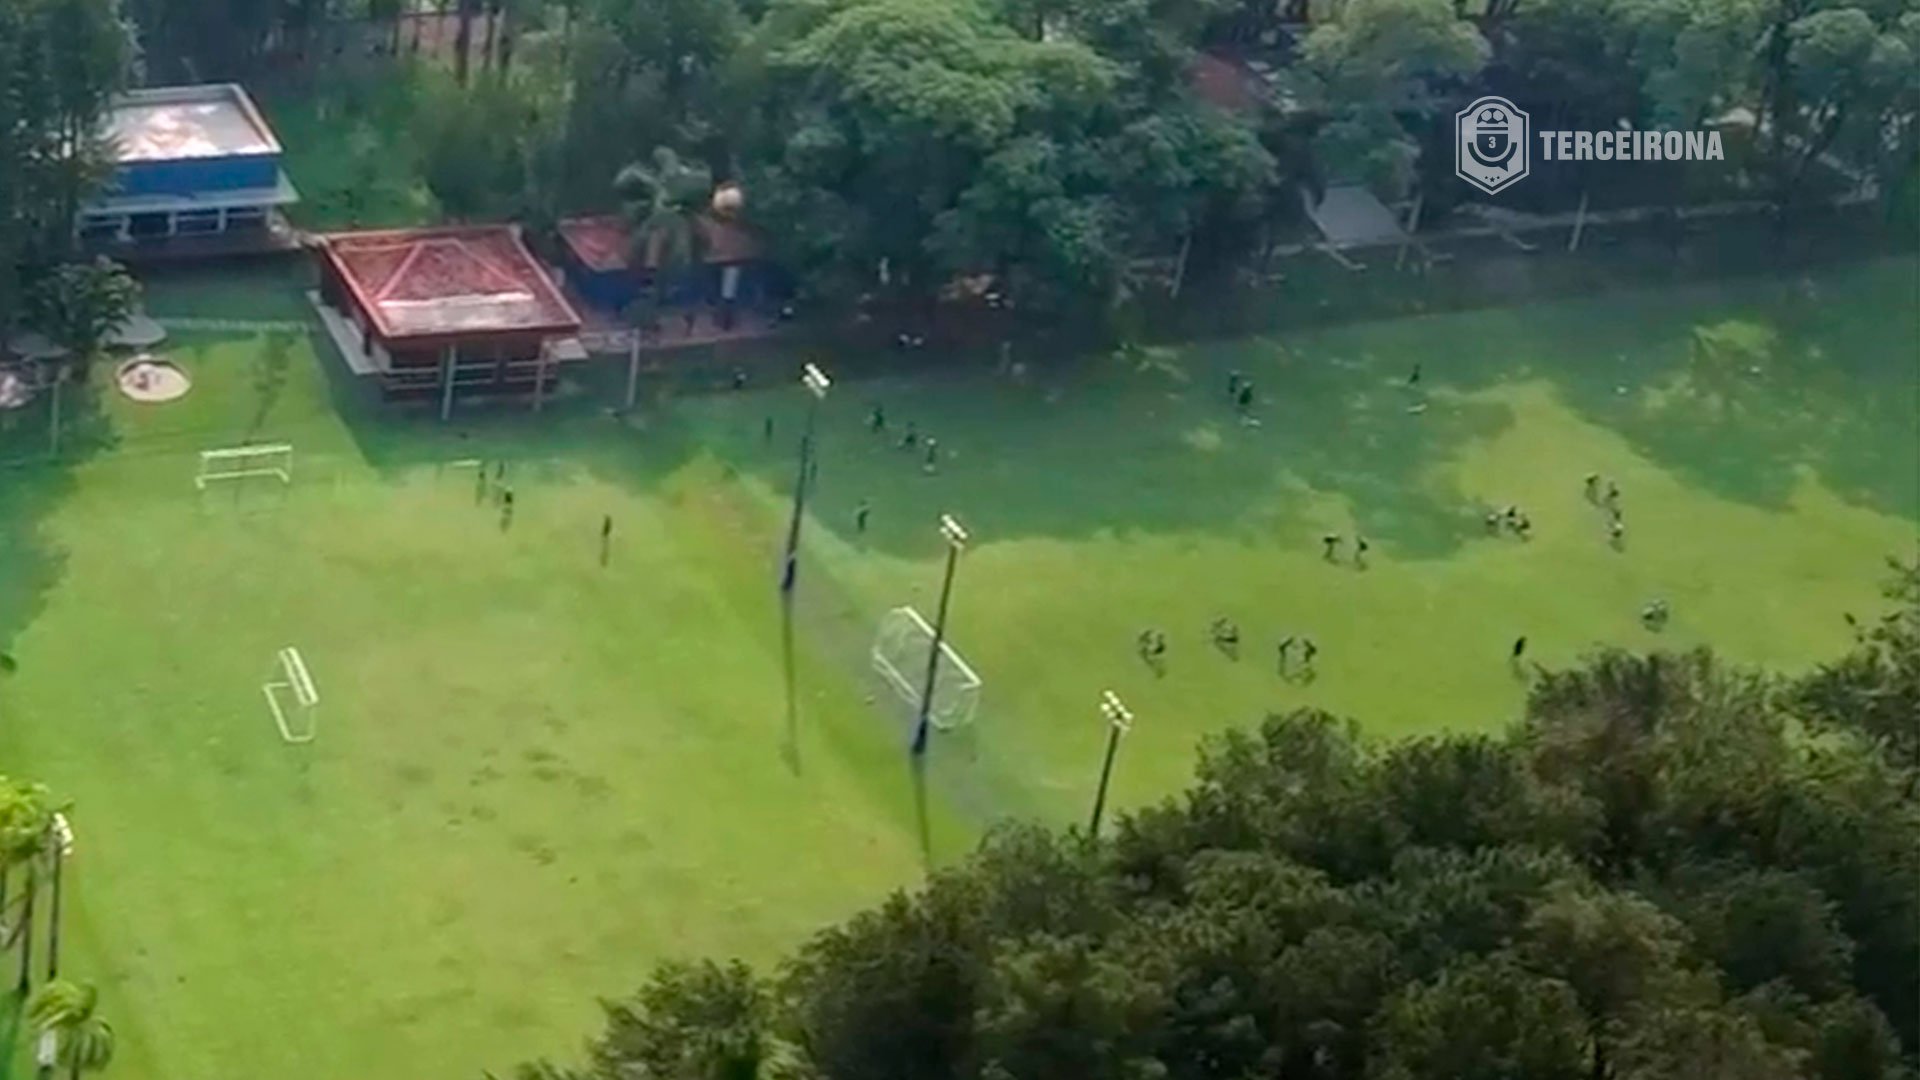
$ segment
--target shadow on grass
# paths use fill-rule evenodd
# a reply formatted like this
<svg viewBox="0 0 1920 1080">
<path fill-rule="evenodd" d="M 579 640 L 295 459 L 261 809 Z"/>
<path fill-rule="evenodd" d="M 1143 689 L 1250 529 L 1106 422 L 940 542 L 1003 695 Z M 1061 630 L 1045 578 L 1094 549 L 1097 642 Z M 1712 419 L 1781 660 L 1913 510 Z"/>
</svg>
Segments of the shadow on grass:
<svg viewBox="0 0 1920 1080">
<path fill-rule="evenodd" d="M 13 992 L 0 993 L 0 1080 L 35 1077 L 37 1072 L 32 1060 L 34 1039 L 25 1016 L 25 1001 Z"/>
<path fill-rule="evenodd" d="M 1507 404 L 1475 395 L 1524 381 L 1542 381 L 1580 417 L 1617 432 L 1648 458 L 1720 497 L 1779 507 L 1809 468 L 1848 500 L 1882 512 L 1920 518 L 1913 373 L 1920 318 L 1911 302 L 1918 263 L 1892 259 L 1781 279 L 1755 278 L 1507 308 L 1415 317 L 1176 348 L 1141 348 L 1106 356 L 1034 359 L 1024 380 L 975 367 L 838 385 L 821 414 L 822 477 L 815 513 L 830 528 L 847 532 L 861 499 L 874 503 L 864 544 L 912 556 L 935 550 L 930 525 L 942 511 L 960 510 L 983 536 L 1067 539 L 1133 531 L 1293 538 L 1308 544 L 1326 522 L 1326 499 L 1343 501 L 1358 531 L 1408 557 L 1441 557 L 1481 531 L 1479 504 L 1436 478 L 1434 469 L 1472 443 L 1497 436 L 1516 420 Z M 780 386 L 687 399 L 673 411 L 697 442 L 777 489 L 804 401 L 799 389 Z M 1718 327 L 1756 326 L 1768 346 L 1739 368 L 1728 395 L 1701 386 L 1706 371 L 1729 363 L 1700 355 Z M 1254 380 L 1257 402 L 1243 424 L 1226 393 L 1231 372 Z M 884 409 L 886 428 L 874 433 L 867 420 L 873 406 Z M 926 471 L 928 437 L 938 440 L 937 466 Z M 1583 463 L 1568 461 L 1569 483 L 1577 483 Z"/>
<path fill-rule="evenodd" d="M 117 437 L 100 407 L 99 394 L 106 364 L 97 364 L 88 383 L 68 385 L 61 395 L 62 435 L 59 456 L 50 456 L 50 412 L 36 399 L 0 433 L 0 653 L 9 657 L 13 671 L 0 670 L 0 718 L 5 718 L 6 680 L 29 676 L 33 658 L 16 649 L 17 636 L 40 615 L 52 590 L 65 573 L 66 555 L 43 530 L 43 522 L 71 493 L 76 485 L 69 469 L 117 446 Z"/>
</svg>

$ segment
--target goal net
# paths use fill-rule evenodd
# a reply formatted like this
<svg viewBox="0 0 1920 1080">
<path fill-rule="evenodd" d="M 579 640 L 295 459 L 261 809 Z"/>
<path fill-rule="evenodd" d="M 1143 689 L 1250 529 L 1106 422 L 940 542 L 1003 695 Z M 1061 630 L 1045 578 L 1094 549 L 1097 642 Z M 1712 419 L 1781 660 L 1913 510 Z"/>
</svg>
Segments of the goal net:
<svg viewBox="0 0 1920 1080">
<path fill-rule="evenodd" d="M 934 635 L 932 627 L 914 608 L 907 606 L 891 610 L 883 617 L 871 651 L 874 669 L 907 703 L 917 709 L 920 704 Z M 929 721 L 936 728 L 947 731 L 973 722 L 983 681 L 948 641 L 942 641 L 934 680 Z"/>
<path fill-rule="evenodd" d="M 256 476 L 276 477 L 284 483 L 291 483 L 293 464 L 293 446 L 286 444 L 260 444 L 206 450 L 199 453 L 199 469 L 195 479 L 196 488 L 204 490 L 210 482 Z"/>
<path fill-rule="evenodd" d="M 316 733 L 316 713 L 319 700 L 316 688 L 303 658 L 297 649 L 290 646 L 277 651 L 273 669 L 262 688 L 283 741 L 296 744 L 313 741 Z"/>
</svg>

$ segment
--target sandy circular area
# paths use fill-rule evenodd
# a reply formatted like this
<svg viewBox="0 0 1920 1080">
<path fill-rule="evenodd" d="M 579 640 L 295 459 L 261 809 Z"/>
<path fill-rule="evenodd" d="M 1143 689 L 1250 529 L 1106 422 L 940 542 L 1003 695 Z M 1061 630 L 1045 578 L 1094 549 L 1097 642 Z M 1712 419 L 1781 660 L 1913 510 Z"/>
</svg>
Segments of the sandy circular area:
<svg viewBox="0 0 1920 1080">
<path fill-rule="evenodd" d="M 141 354 L 120 365 L 116 372 L 116 381 L 121 392 L 131 400 L 144 403 L 161 403 L 176 400 L 184 396 L 191 389 L 191 381 L 184 371 L 165 358 L 149 354 Z"/>
</svg>

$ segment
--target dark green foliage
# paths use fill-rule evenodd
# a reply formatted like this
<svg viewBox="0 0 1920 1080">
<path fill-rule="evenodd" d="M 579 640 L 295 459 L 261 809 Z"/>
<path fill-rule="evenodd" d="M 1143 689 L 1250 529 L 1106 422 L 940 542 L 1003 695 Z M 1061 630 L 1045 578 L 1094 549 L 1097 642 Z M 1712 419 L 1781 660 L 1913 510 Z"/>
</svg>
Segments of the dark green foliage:
<svg viewBox="0 0 1920 1080">
<path fill-rule="evenodd" d="M 70 351 L 70 363 L 83 377 L 109 334 L 138 308 L 140 288 L 121 265 L 102 257 L 91 261 L 64 264 L 47 271 L 27 294 L 26 321 L 52 341 Z"/>
<path fill-rule="evenodd" d="M 660 969 L 634 1002 L 607 1004 L 608 1029 L 591 1051 L 595 1061 L 603 1070 L 640 1069 L 644 1074 L 665 1077 L 694 1076 L 723 1080 L 753 1080 L 768 1061 L 768 1001 L 765 989 L 744 965 L 737 962 L 724 967 L 709 963 L 693 966 L 669 965 Z"/>
<path fill-rule="evenodd" d="M 0 333 L 17 325 L 34 271 L 60 261 L 67 253 L 73 216 L 81 202 L 105 179 L 105 148 L 97 134 L 112 95 L 124 85 L 134 54 L 133 42 L 115 0 L 0 0 Z"/>
<path fill-rule="evenodd" d="M 1572 989 L 1563 981 L 1534 973 L 1506 953 L 1468 957 L 1429 981 L 1406 988 L 1384 1005 L 1375 1034 L 1376 1076 L 1398 1080 L 1577 1080 L 1587 1075 L 1586 1020 Z"/>
<path fill-rule="evenodd" d="M 1914 1063 L 1920 827 L 1909 771 L 1838 712 L 1818 718 L 1828 732 L 1810 738 L 1793 706 L 1805 696 L 1694 655 L 1605 656 L 1540 680 L 1525 719 L 1503 738 L 1441 737 L 1378 748 L 1324 713 L 1283 715 L 1208 743 L 1193 787 L 1181 798 L 1130 816 L 1100 845 L 1027 827 L 996 830 L 972 859 L 810 941 L 774 980 L 727 968 L 723 1006 L 685 990 L 686 969 L 670 968 L 633 1002 L 611 1009 L 611 1033 L 593 1046 L 591 1077 L 759 1077 L 1173 1080 L 1910 1080 Z M 1879 660 L 1853 670 L 1853 692 L 1872 696 L 1910 671 L 1913 638 L 1879 637 Z M 674 1032 L 671 1046 L 752 1046 L 723 1060 L 760 1064 L 753 1074 L 658 1054 L 659 1037 L 634 1042 L 631 1032 Z"/>
<path fill-rule="evenodd" d="M 1874 621 L 1855 624 L 1856 647 L 1839 660 L 1823 666 L 1793 687 L 1794 705 L 1802 716 L 1831 727 L 1856 730 L 1882 743 L 1889 757 L 1904 768 L 1920 768 L 1920 560 L 1908 565 L 1894 561 L 1887 595 L 1897 606 Z"/>
</svg>

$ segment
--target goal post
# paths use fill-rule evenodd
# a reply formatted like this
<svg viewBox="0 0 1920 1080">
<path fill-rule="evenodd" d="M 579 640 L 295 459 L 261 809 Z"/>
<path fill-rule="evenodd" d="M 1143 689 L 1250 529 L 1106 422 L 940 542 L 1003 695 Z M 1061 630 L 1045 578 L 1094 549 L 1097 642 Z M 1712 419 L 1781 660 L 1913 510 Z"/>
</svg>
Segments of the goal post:
<svg viewBox="0 0 1920 1080">
<path fill-rule="evenodd" d="M 205 450 L 199 452 L 199 468 L 195 478 L 196 489 L 205 490 L 209 482 L 259 476 L 276 477 L 286 484 L 291 484 L 294 450 L 290 444 L 253 444 Z"/>
<path fill-rule="evenodd" d="M 319 698 L 314 682 L 301 654 L 297 648 L 289 646 L 278 650 L 272 670 L 262 688 L 277 727 L 284 741 L 291 744 L 311 743 L 316 734 L 316 714 Z"/>
<path fill-rule="evenodd" d="M 910 605 L 889 610 L 881 621 L 872 649 L 873 668 L 904 701 L 917 708 L 920 704 L 934 632 L 932 626 Z M 931 726 L 944 731 L 966 726 L 974 720 L 983 683 L 978 674 L 948 640 L 942 640 L 934 680 L 929 719 Z"/>
</svg>

